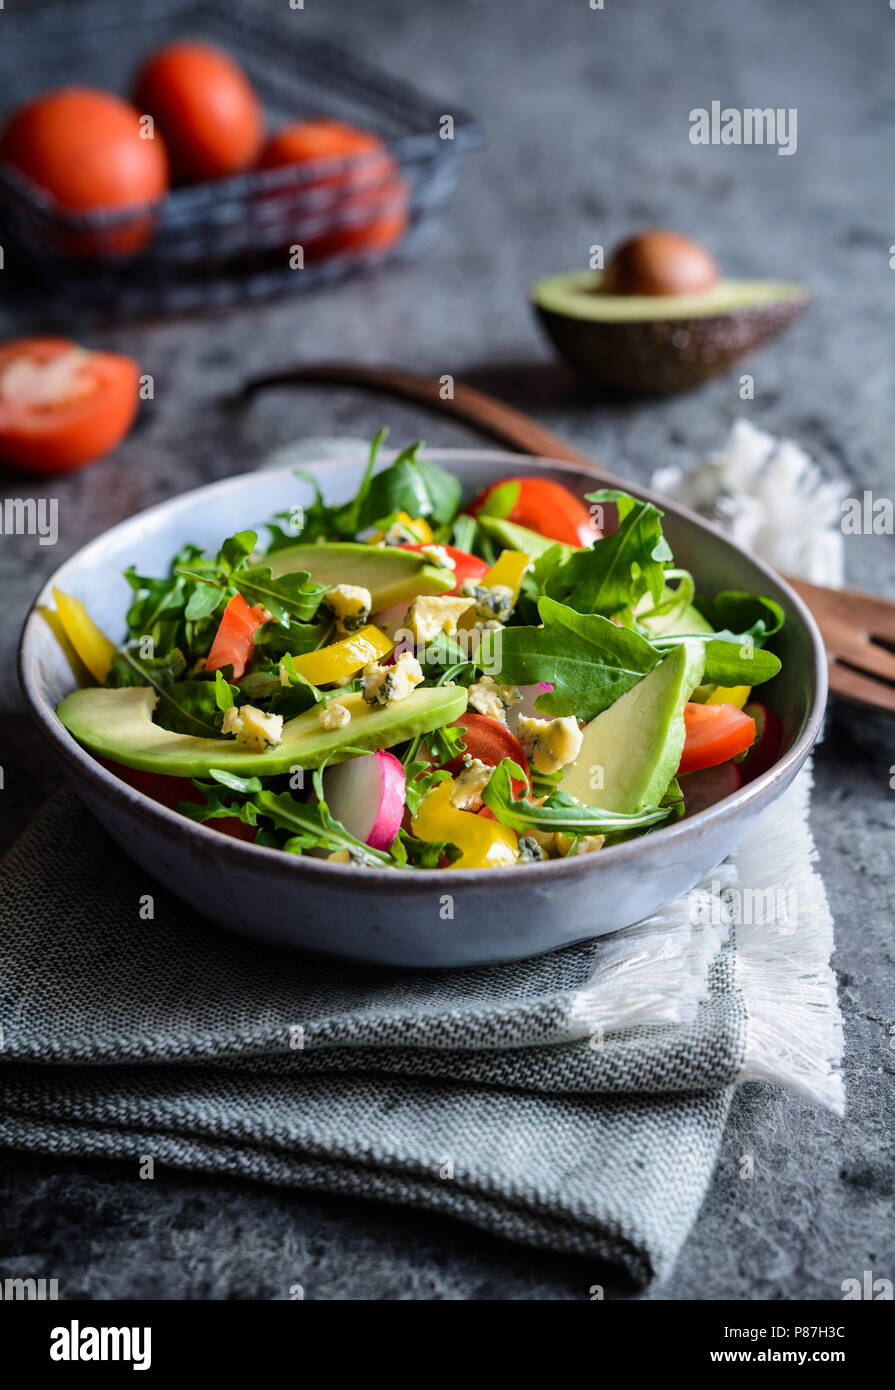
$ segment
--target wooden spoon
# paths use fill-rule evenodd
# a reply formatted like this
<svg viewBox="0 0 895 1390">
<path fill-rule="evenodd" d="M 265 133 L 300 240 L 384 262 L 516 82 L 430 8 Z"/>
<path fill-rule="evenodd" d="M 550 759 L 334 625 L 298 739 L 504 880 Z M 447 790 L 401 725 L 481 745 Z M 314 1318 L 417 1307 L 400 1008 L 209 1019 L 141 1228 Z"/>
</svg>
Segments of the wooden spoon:
<svg viewBox="0 0 895 1390">
<path fill-rule="evenodd" d="M 304 364 L 246 383 L 245 394 L 273 386 L 296 383 L 346 384 L 380 391 L 432 407 L 482 431 L 494 439 L 524 454 L 570 462 L 587 469 L 596 479 L 610 486 L 625 486 L 621 480 L 531 418 L 491 396 L 454 380 L 452 398 L 444 399 L 439 381 L 402 370 L 338 363 Z M 895 715 L 895 602 L 850 589 L 833 590 L 789 576 L 783 576 L 811 610 L 823 636 L 829 659 L 830 690 L 838 697 L 864 708 Z"/>
</svg>

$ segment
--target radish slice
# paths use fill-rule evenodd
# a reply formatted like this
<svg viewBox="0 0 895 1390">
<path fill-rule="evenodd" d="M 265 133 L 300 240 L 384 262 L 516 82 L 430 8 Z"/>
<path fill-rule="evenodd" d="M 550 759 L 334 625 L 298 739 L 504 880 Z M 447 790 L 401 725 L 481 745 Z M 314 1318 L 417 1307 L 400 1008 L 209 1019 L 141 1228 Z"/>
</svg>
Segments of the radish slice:
<svg viewBox="0 0 895 1390">
<path fill-rule="evenodd" d="M 510 708 L 507 714 L 507 724 L 511 731 L 516 735 L 520 717 L 551 718 L 535 709 L 535 702 L 539 696 L 553 689 L 554 685 L 544 682 L 534 684 L 517 686 L 522 700 Z"/>
<path fill-rule="evenodd" d="M 708 808 L 739 789 L 743 784 L 743 779 L 739 769 L 733 762 L 729 761 L 722 764 L 680 776 L 679 781 L 684 795 L 685 811 L 686 816 L 694 815 Z"/>
<path fill-rule="evenodd" d="M 405 773 L 401 763 L 391 752 L 380 751 L 363 755 L 325 769 L 323 780 L 325 798 L 332 814 L 354 836 L 372 848 L 384 850 L 390 847 L 400 827 L 405 803 Z"/>
</svg>

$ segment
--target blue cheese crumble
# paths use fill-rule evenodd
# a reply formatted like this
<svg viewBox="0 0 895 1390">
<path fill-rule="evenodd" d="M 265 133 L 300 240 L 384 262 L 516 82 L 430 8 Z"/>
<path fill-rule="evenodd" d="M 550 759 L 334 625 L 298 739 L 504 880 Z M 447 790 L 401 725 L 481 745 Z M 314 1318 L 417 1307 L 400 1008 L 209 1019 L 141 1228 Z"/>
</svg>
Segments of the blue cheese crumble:
<svg viewBox="0 0 895 1390">
<path fill-rule="evenodd" d="M 571 716 L 549 720 L 523 716 L 518 719 L 517 734 L 534 770 L 547 775 L 554 773 L 575 760 L 582 746 L 582 734 L 576 719 Z"/>
<path fill-rule="evenodd" d="M 237 742 L 251 751 L 262 752 L 277 746 L 281 743 L 284 716 L 265 713 L 256 707 L 247 704 L 240 707 L 232 706 L 224 711 L 222 731 L 225 735 L 234 735 Z"/>
<path fill-rule="evenodd" d="M 386 666 L 378 662 L 367 665 L 362 672 L 361 681 L 363 697 L 367 704 L 384 706 L 406 698 L 423 679 L 423 673 L 420 664 L 415 657 L 404 651 L 392 665 Z"/>
<path fill-rule="evenodd" d="M 344 584 L 340 584 L 328 589 L 325 599 L 326 605 L 335 619 L 340 630 L 346 634 L 354 633 L 366 623 L 369 617 L 372 605 L 371 591 L 363 587 Z"/>
</svg>

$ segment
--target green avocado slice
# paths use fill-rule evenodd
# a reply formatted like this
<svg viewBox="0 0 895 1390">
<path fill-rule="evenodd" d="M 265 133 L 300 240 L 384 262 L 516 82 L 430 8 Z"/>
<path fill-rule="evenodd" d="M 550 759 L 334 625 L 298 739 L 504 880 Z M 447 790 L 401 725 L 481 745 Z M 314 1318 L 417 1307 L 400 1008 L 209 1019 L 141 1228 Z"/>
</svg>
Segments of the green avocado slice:
<svg viewBox="0 0 895 1390">
<path fill-rule="evenodd" d="M 570 546 L 505 519 L 479 514 L 476 519 L 478 524 L 485 533 L 505 548 L 514 550 L 528 555 L 535 559 L 553 547 L 560 545 L 563 551 L 562 563 L 574 553 L 574 547 Z"/>
<path fill-rule="evenodd" d="M 72 693 L 58 706 L 59 719 L 74 737 L 94 754 L 136 769 L 183 777 L 205 776 L 211 768 L 222 768 L 241 775 L 277 775 L 297 766 L 310 769 L 325 761 L 337 762 L 353 755 L 343 749 L 381 750 L 451 722 L 466 709 L 466 690 L 451 686 L 418 689 L 388 706 L 368 706 L 359 692 L 339 698 L 352 715 L 349 724 L 331 731 L 322 727 L 316 707 L 284 724 L 281 744 L 262 753 L 251 751 L 232 739 L 198 737 L 167 731 L 151 721 L 157 695 L 150 687 L 80 689 Z"/>
<path fill-rule="evenodd" d="M 683 708 L 703 676 L 704 644 L 692 641 L 674 648 L 656 667 L 584 728 L 581 750 L 575 762 L 567 767 L 560 784 L 561 790 L 585 804 L 611 811 L 630 813 L 658 804 L 677 770 L 685 738 Z M 595 780 L 603 783 L 595 788 L 591 783 Z"/>
<path fill-rule="evenodd" d="M 377 546 L 346 542 L 342 543 L 298 544 L 273 552 L 268 559 L 274 578 L 296 571 L 308 571 L 312 580 L 329 588 L 339 584 L 348 584 L 369 589 L 374 612 L 418 596 L 442 594 L 452 589 L 456 581 L 451 570 L 428 564 L 422 554 L 392 546 Z"/>
<path fill-rule="evenodd" d="M 690 604 L 681 611 L 642 617 L 634 609 L 638 620 L 651 637 L 675 635 L 707 634 L 715 631 L 694 605 Z M 658 601 L 662 604 L 674 597 L 673 591 L 665 585 Z M 647 604 L 651 604 L 653 600 L 647 595 Z"/>
</svg>

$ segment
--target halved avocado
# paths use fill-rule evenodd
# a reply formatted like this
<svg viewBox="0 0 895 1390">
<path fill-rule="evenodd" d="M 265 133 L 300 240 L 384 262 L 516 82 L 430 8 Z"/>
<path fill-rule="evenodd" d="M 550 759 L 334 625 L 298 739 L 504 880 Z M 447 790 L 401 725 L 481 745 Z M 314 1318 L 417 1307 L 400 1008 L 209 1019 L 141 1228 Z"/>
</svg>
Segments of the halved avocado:
<svg viewBox="0 0 895 1390">
<path fill-rule="evenodd" d="M 359 692 L 340 697 L 340 703 L 350 710 L 350 722 L 337 730 L 324 730 L 315 707 L 285 723 L 281 744 L 262 753 L 251 751 L 232 739 L 196 737 L 168 731 L 151 721 L 158 694 L 149 687 L 78 689 L 63 700 L 57 712 L 64 726 L 92 753 L 131 768 L 181 777 L 205 777 L 211 768 L 225 769 L 240 775 L 275 776 L 296 767 L 311 769 L 325 761 L 338 762 L 353 754 L 341 750 L 361 748 L 370 751 L 388 747 L 449 723 L 466 709 L 466 690 L 461 687 L 416 688 L 407 697 L 388 706 L 368 706 Z"/>
<path fill-rule="evenodd" d="M 689 389 L 724 371 L 739 358 L 780 333 L 803 311 L 810 299 L 810 292 L 800 284 L 755 280 L 721 280 L 700 292 L 675 294 L 614 294 L 600 291 L 605 273 L 585 271 L 551 275 L 534 286 L 532 299 L 539 318 L 561 355 L 578 370 L 612 389 L 633 394 L 660 394 Z"/>
<path fill-rule="evenodd" d="M 373 612 L 419 596 L 446 593 L 455 586 L 456 580 L 451 570 L 428 564 L 424 555 L 392 546 L 376 546 L 347 542 L 342 543 L 298 544 L 274 552 L 268 560 L 274 577 L 298 571 L 307 571 L 313 581 L 329 587 L 339 584 L 348 584 L 368 589 L 371 594 Z"/>
</svg>

